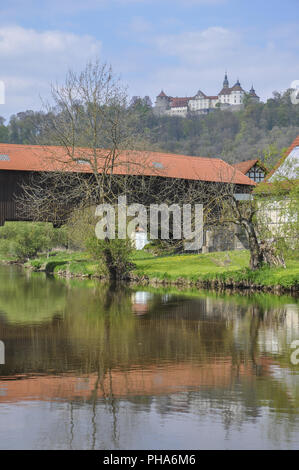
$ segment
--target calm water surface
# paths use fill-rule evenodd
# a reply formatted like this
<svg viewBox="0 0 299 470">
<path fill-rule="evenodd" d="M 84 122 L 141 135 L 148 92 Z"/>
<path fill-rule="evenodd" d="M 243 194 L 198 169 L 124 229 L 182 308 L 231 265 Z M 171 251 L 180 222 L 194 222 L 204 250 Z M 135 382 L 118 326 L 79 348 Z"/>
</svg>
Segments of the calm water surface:
<svg viewBox="0 0 299 470">
<path fill-rule="evenodd" d="M 5 343 L 6 363 L 0 366 L 0 449 L 248 449 L 299 448 L 299 365 L 291 365 L 292 341 L 299 338 L 298 300 L 292 297 L 257 294 L 250 297 L 243 295 L 224 295 L 192 291 L 159 290 L 150 292 L 145 289 L 115 288 L 90 281 L 55 280 L 40 274 L 30 274 L 15 267 L 1 267 L 0 272 L 0 339 Z"/>
</svg>

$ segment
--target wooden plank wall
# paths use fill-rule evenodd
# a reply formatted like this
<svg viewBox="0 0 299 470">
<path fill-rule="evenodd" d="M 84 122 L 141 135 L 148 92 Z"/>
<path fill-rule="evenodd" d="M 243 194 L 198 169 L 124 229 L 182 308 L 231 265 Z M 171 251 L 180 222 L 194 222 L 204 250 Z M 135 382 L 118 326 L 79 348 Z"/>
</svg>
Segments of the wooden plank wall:
<svg viewBox="0 0 299 470">
<path fill-rule="evenodd" d="M 21 185 L 24 180 L 28 180 L 29 172 L 8 171 L 4 170 L 0 170 L 0 225 L 2 225 L 7 221 L 17 221 L 21 219 L 18 218 L 16 204 L 15 200 L 15 196 L 19 195 L 21 191 Z"/>
</svg>

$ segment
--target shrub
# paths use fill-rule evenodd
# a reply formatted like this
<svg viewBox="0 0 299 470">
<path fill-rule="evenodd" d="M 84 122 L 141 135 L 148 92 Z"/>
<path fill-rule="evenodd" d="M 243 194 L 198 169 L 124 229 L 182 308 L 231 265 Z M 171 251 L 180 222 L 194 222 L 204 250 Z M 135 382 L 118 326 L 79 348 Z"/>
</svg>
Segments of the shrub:
<svg viewBox="0 0 299 470">
<path fill-rule="evenodd" d="M 7 222 L 4 226 L 0 228 L 0 250 L 2 254 L 15 257 L 20 260 L 34 258 L 38 252 L 44 251 L 48 251 L 54 247 L 66 243 L 65 229 L 54 229 L 53 225 L 49 223 L 14 222 Z"/>
<path fill-rule="evenodd" d="M 117 280 L 126 278 L 134 266 L 131 261 L 132 250 L 132 242 L 129 238 L 125 240 L 120 239 L 108 240 L 98 240 L 95 235 L 96 218 L 95 217 L 95 207 L 91 207 L 87 208 L 78 208 L 74 210 L 69 219 L 68 224 L 68 233 L 70 246 L 76 249 L 86 249 L 93 260 L 97 263 L 99 272 L 103 273 L 113 279 Z"/>
<path fill-rule="evenodd" d="M 106 271 L 107 275 L 112 279 L 119 280 L 127 278 L 129 273 L 134 268 L 134 264 L 131 262 L 132 250 L 133 252 L 131 239 L 124 240 L 120 239 L 109 240 L 111 239 L 99 240 L 94 236 L 87 239 L 86 246 L 88 251 L 94 260 L 95 260 L 101 265 L 102 271 Z"/>
<path fill-rule="evenodd" d="M 76 208 L 71 214 L 68 220 L 67 227 L 67 234 L 70 247 L 76 250 L 82 250 L 86 249 L 86 245 L 87 241 L 94 236 L 95 232 L 95 225 L 96 221 L 95 216 L 95 208 L 96 207 L 92 206 L 88 208 Z"/>
</svg>

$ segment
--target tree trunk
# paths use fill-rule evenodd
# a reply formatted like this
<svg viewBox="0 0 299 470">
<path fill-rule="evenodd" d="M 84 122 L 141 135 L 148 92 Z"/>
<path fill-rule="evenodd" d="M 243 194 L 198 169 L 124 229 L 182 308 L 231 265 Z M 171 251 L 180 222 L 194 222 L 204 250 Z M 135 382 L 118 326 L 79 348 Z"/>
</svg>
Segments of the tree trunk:
<svg viewBox="0 0 299 470">
<path fill-rule="evenodd" d="M 255 270 L 261 268 L 263 264 L 263 256 L 260 249 L 259 244 L 256 238 L 251 235 L 248 235 L 249 240 L 250 260 L 250 269 Z"/>
<path fill-rule="evenodd" d="M 263 263 L 271 267 L 275 267 L 280 266 L 286 268 L 285 262 L 282 254 L 277 253 L 277 251 L 273 245 L 266 241 L 261 241 L 260 245 L 260 249 L 263 256 Z"/>
<path fill-rule="evenodd" d="M 275 267 L 279 266 L 286 267 L 284 259 L 282 255 L 277 253 L 276 249 L 271 243 L 264 240 L 260 241 L 258 239 L 254 224 L 252 222 L 244 221 L 243 225 L 246 231 L 248 238 L 250 254 L 250 269 L 255 270 L 259 269 L 264 266 Z"/>
<path fill-rule="evenodd" d="M 263 264 L 263 256 L 261 252 L 255 228 L 252 222 L 247 222 L 249 221 L 243 219 L 242 224 L 245 229 L 248 239 L 250 255 L 250 269 L 255 270 L 261 268 Z"/>
</svg>

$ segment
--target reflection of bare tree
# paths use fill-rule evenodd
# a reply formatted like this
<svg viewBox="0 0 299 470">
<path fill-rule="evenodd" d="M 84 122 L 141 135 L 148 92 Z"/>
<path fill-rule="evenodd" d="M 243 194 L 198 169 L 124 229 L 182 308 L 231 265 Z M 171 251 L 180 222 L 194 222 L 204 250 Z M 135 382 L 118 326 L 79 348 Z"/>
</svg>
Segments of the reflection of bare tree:
<svg viewBox="0 0 299 470">
<path fill-rule="evenodd" d="M 70 410 L 70 438 L 69 447 L 71 451 L 72 449 L 72 448 L 74 437 L 74 424 L 73 407 L 73 403 L 71 400 L 69 404 Z"/>
<path fill-rule="evenodd" d="M 256 375 L 261 375 L 261 367 L 258 363 L 258 337 L 260 325 L 263 318 L 263 313 L 262 309 L 258 306 L 252 306 L 250 310 L 251 317 L 250 328 L 250 351 L 251 359 L 255 369 Z"/>
<path fill-rule="evenodd" d="M 113 391 L 113 385 L 111 369 L 110 367 L 109 372 L 109 401 L 113 418 L 113 428 L 112 439 L 114 443 L 114 444 L 117 448 L 117 438 L 118 434 L 117 429 L 117 414 L 118 412 L 117 401 L 114 396 Z"/>
</svg>

